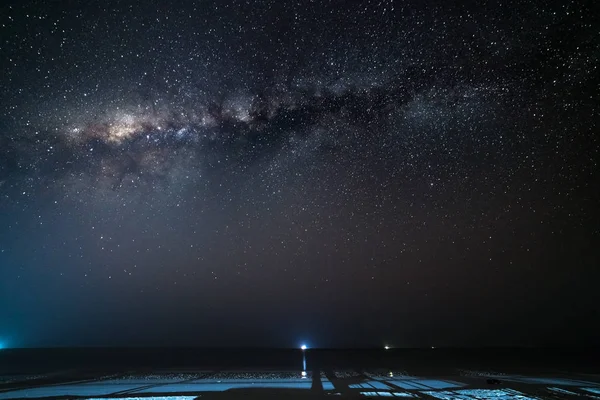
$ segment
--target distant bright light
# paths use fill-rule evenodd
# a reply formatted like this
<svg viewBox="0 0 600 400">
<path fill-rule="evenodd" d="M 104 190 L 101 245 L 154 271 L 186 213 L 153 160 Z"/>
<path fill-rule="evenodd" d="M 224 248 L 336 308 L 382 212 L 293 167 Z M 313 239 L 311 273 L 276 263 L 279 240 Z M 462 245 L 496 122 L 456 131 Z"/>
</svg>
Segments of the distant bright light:
<svg viewBox="0 0 600 400">
<path fill-rule="evenodd" d="M 303 344 L 301 347 L 302 350 L 306 350 L 307 348 L 307 346 Z"/>
<path fill-rule="evenodd" d="M 307 374 L 307 372 L 306 371 L 302 371 L 301 375 L 302 375 L 303 378 L 306 378 Z"/>
<path fill-rule="evenodd" d="M 386 345 L 387 346 L 384 346 L 385 351 L 386 350 L 390 349 L 390 346 Z"/>
</svg>

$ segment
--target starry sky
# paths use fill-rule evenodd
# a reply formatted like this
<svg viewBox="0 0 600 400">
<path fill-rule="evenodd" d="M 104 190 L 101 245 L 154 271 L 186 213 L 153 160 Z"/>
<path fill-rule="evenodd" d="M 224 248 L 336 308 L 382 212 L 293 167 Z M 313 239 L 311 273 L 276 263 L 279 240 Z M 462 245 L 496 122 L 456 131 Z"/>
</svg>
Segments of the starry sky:
<svg viewBox="0 0 600 400">
<path fill-rule="evenodd" d="M 599 251 L 599 118 L 600 12 L 594 1 L 457 2 L 412 0 L 332 1 L 92 1 L 4 1 L 0 8 L 0 342 L 11 347 L 62 346 L 299 346 L 451 346 L 579 344 L 596 342 L 600 332 Z"/>
</svg>

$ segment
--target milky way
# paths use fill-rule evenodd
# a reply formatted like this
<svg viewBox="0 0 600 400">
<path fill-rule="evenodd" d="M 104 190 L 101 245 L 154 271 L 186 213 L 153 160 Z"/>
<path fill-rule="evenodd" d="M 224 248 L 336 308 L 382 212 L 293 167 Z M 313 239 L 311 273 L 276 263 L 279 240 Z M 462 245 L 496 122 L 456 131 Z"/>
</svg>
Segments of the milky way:
<svg viewBox="0 0 600 400">
<path fill-rule="evenodd" d="M 525 2 L 511 7 L 391 1 L 338 2 L 184 2 L 176 7 L 159 4 L 97 3 L 82 5 L 2 5 L 0 156 L 0 338 L 15 345 L 168 343 L 201 345 L 246 344 L 292 345 L 308 339 L 326 345 L 416 345 L 523 344 L 574 340 L 565 318 L 580 326 L 596 314 L 590 283 L 597 279 L 598 209 L 598 21 L 593 5 L 568 2 Z M 176 337 L 169 334 L 169 326 L 182 332 Z"/>
<path fill-rule="evenodd" d="M 71 175 L 82 170 L 93 177 L 113 178 L 115 189 L 126 176 L 150 179 L 167 175 L 180 156 L 191 157 L 198 170 L 222 163 L 238 163 L 242 169 L 254 161 L 282 152 L 293 158 L 311 156 L 315 151 L 346 152 L 358 151 L 365 142 L 384 157 L 392 155 L 414 159 L 427 157 L 427 146 L 439 144 L 440 160 L 452 152 L 461 153 L 467 142 L 482 148 L 494 142 L 509 142 L 514 138 L 486 138 L 482 145 L 471 131 L 485 120 L 497 131 L 501 125 L 495 112 L 504 99 L 517 89 L 514 84 L 498 82 L 493 86 L 456 83 L 440 90 L 433 85 L 422 88 L 412 84 L 409 75 L 382 84 L 367 82 L 365 87 L 333 85 L 303 87 L 299 85 L 279 91 L 267 89 L 257 94 L 224 95 L 221 99 L 195 103 L 189 108 L 178 107 L 176 98 L 170 105 L 140 104 L 118 108 L 79 122 L 61 125 L 50 132 L 37 131 L 23 144 L 23 138 L 15 138 L 16 155 L 19 151 L 32 154 L 39 170 Z M 407 160 L 401 160 L 393 169 L 405 169 Z M 442 136 L 428 134 L 427 130 L 433 128 Z M 419 79 L 426 82 L 434 80 L 430 75 Z"/>
</svg>

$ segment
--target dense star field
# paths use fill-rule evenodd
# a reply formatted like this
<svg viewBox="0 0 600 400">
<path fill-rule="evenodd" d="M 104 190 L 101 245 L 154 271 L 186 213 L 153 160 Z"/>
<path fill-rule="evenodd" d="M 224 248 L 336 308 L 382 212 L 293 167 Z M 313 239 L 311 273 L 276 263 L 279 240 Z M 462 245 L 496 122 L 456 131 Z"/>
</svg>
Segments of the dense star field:
<svg viewBox="0 0 600 400">
<path fill-rule="evenodd" d="M 7 346 L 101 345 L 296 346 L 303 341 L 313 346 L 416 346 L 525 345 L 590 343 L 598 338 L 599 219 L 599 11 L 594 1 L 531 1 L 502 6 L 495 2 L 397 1 L 260 1 L 144 2 L 4 2 L 0 11 L 0 341 Z"/>
</svg>

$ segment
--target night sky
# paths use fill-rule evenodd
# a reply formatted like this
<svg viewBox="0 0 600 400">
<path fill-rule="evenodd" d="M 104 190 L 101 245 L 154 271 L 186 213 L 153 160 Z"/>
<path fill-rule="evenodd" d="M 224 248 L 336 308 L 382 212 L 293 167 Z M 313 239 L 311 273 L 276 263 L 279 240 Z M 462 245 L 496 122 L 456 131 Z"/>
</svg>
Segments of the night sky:
<svg viewBox="0 0 600 400">
<path fill-rule="evenodd" d="M 391 0 L 357 1 L 203 1 L 190 2 L 3 1 L 0 13 L 0 342 L 9 347 L 108 345 L 253 346 L 443 346 L 590 344 L 600 338 L 600 180 L 598 163 L 600 146 L 600 12 L 595 1 L 525 1 L 519 2 Z"/>
</svg>

